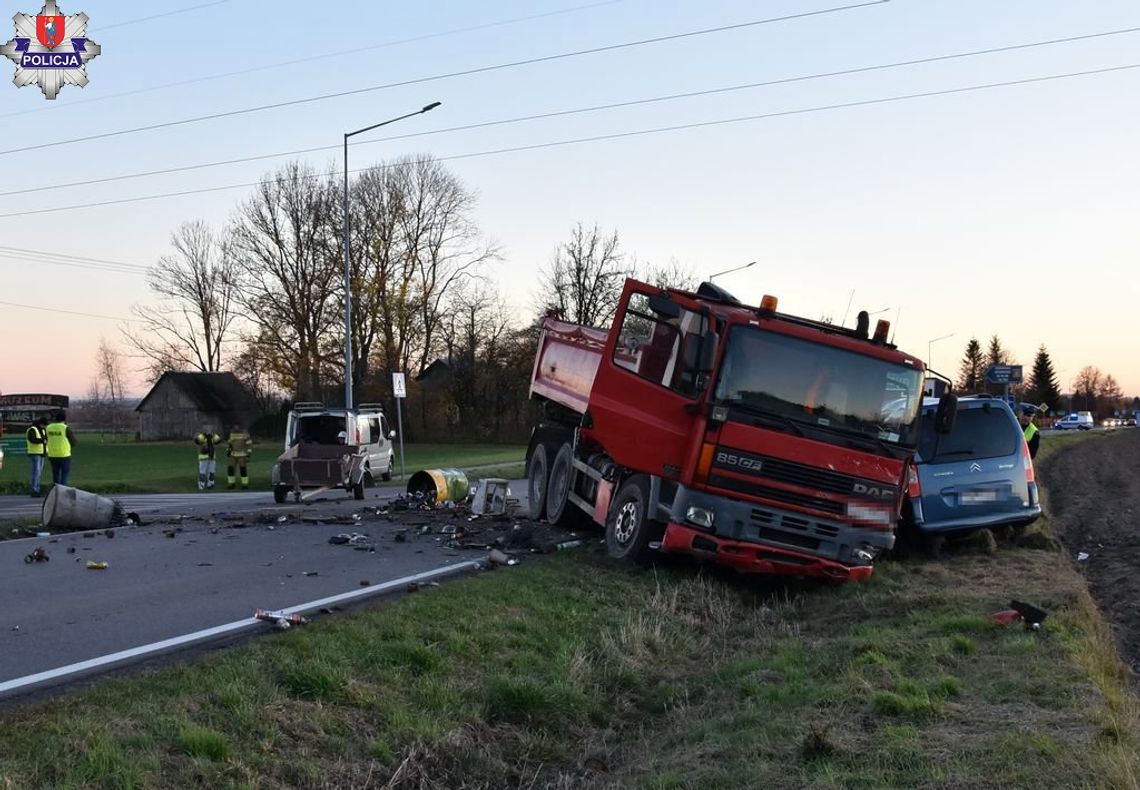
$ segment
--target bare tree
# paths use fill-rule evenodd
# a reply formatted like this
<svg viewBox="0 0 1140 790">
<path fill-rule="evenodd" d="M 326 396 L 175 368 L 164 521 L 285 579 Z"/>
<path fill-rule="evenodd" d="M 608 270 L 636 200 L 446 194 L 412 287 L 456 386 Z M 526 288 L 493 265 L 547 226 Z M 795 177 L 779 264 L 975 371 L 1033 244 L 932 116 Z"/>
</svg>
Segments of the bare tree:
<svg viewBox="0 0 1140 790">
<path fill-rule="evenodd" d="M 403 213 L 406 244 L 416 263 L 415 267 L 419 327 L 422 332 L 416 368 L 422 373 L 433 350 L 442 306 L 452 287 L 476 270 L 484 263 L 498 257 L 498 247 L 484 240 L 472 217 L 476 196 L 435 159 L 421 158 L 405 165 L 400 171 L 407 210 Z"/>
<path fill-rule="evenodd" d="M 266 354 L 266 347 L 256 342 L 249 342 L 232 360 L 230 367 L 231 371 L 253 397 L 258 408 L 259 413 L 263 415 L 272 412 L 284 399 L 284 392 L 279 382 L 278 367 L 272 357 Z"/>
<path fill-rule="evenodd" d="M 261 181 L 253 195 L 242 205 L 230 226 L 230 247 L 239 282 L 238 300 L 258 332 L 257 338 L 280 363 L 283 383 L 300 398 L 320 398 L 322 378 L 337 370 L 336 355 L 340 314 L 336 296 L 343 280 L 337 230 L 338 189 L 331 179 L 300 163 L 290 163 Z"/>
<path fill-rule="evenodd" d="M 159 300 L 156 306 L 133 305 L 131 310 L 142 322 L 144 328 L 123 330 L 126 341 L 142 356 L 150 380 L 154 381 L 165 371 L 191 369 L 207 372 L 222 370 L 224 346 L 235 318 L 235 275 L 233 262 L 205 222 L 184 222 L 170 237 L 175 254 L 162 257 L 148 273 L 148 288 Z"/>
<path fill-rule="evenodd" d="M 689 267 L 683 264 L 675 258 L 670 258 L 669 263 L 663 266 L 646 265 L 644 272 L 640 275 L 643 280 L 661 288 L 673 288 L 688 291 L 695 291 L 700 283 L 699 276 Z"/>
<path fill-rule="evenodd" d="M 1121 408 L 1125 398 L 1121 387 L 1111 374 L 1105 374 L 1100 384 L 1099 390 L 1097 394 L 1099 406 L 1104 412 L 1114 415 Z"/>
<path fill-rule="evenodd" d="M 370 168 L 355 181 L 352 208 L 353 239 L 350 260 L 352 274 L 353 316 L 354 385 L 361 386 L 376 363 L 387 374 L 397 370 L 421 374 L 438 345 L 438 332 L 448 293 L 463 279 L 498 254 L 494 245 L 484 241 L 472 218 L 475 196 L 435 159 L 420 156 Z"/>
<path fill-rule="evenodd" d="M 580 221 L 571 232 L 570 240 L 560 245 L 550 265 L 541 272 L 539 300 L 544 310 L 555 310 L 567 320 L 588 326 L 602 326 L 610 322 L 620 300 L 625 278 L 631 273 L 624 266 L 617 230 L 605 236 L 596 224 L 588 229 Z"/>
<path fill-rule="evenodd" d="M 1094 366 L 1085 366 L 1079 372 L 1072 385 L 1074 400 L 1079 399 L 1085 410 L 1094 411 L 1097 407 L 1097 396 L 1101 392 L 1104 382 L 1104 377 L 1100 370 Z"/>
<path fill-rule="evenodd" d="M 124 385 L 123 357 L 121 353 L 109 345 L 105 338 L 101 338 L 96 355 L 96 374 L 91 386 L 91 391 L 99 402 L 105 403 L 111 420 L 112 432 L 117 433 L 119 429 L 119 419 L 124 397 Z"/>
</svg>

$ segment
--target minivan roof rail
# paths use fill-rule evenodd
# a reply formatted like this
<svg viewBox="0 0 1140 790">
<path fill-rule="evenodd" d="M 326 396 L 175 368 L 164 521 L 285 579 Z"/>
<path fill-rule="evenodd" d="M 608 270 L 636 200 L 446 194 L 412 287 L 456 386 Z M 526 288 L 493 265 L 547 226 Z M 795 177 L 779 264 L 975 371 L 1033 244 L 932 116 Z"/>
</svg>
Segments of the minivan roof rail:
<svg viewBox="0 0 1140 790">
<path fill-rule="evenodd" d="M 321 402 L 298 402 L 294 404 L 294 410 L 304 410 L 323 409 L 325 405 Z"/>
<path fill-rule="evenodd" d="M 362 403 L 358 405 L 358 410 L 383 410 L 384 404 L 377 402 L 370 402 L 368 403 Z"/>
</svg>

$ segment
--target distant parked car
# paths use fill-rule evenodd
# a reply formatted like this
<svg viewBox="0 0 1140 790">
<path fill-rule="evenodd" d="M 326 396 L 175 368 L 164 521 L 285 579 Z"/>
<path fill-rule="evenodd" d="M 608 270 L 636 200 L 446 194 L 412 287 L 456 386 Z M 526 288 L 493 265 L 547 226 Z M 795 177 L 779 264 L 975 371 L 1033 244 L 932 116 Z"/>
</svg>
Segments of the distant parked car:
<svg viewBox="0 0 1140 790">
<path fill-rule="evenodd" d="M 1090 413 L 1083 413 L 1071 414 L 1054 423 L 1053 428 L 1057 430 L 1066 430 L 1071 429 L 1088 430 L 1094 427 L 1094 422 Z"/>
<path fill-rule="evenodd" d="M 995 398 L 980 396 L 959 398 L 953 430 L 944 436 L 935 432 L 933 422 L 938 399 L 925 398 L 922 410 L 922 430 L 904 506 L 903 529 L 918 535 L 960 536 L 982 527 L 1021 526 L 1031 523 L 1041 515 L 1041 508 L 1033 465 L 1022 428 L 1007 403 Z"/>
</svg>

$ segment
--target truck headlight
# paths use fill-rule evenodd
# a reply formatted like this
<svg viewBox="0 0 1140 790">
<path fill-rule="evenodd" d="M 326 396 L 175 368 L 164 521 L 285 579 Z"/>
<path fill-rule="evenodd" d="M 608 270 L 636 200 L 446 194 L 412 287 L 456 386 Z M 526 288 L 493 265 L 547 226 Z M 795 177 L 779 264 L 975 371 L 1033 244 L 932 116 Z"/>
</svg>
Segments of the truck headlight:
<svg viewBox="0 0 1140 790">
<path fill-rule="evenodd" d="M 891 523 L 891 511 L 886 508 L 854 502 L 848 504 L 847 509 L 847 515 L 857 522 L 887 526 Z"/>
<path fill-rule="evenodd" d="M 689 507 L 686 512 L 686 520 L 695 525 L 707 529 L 711 529 L 715 521 L 715 515 L 713 511 L 704 508 L 696 507 Z"/>
</svg>

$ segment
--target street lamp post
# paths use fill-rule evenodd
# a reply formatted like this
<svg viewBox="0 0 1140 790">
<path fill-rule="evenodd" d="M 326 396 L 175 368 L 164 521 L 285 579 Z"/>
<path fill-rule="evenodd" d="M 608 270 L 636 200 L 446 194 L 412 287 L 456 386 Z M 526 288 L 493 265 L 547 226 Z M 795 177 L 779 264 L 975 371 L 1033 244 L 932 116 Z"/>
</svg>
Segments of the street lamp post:
<svg viewBox="0 0 1140 790">
<path fill-rule="evenodd" d="M 709 282 L 716 278 L 716 277 L 742 270 L 753 266 L 758 262 L 754 260 L 741 266 L 709 275 Z"/>
<path fill-rule="evenodd" d="M 343 199 L 343 246 L 344 268 L 345 314 L 345 409 L 351 409 L 353 404 L 352 373 L 351 310 L 350 253 L 349 204 L 349 175 L 348 142 L 349 138 L 413 116 L 425 113 L 439 106 L 441 102 L 436 101 L 423 107 L 419 110 L 350 132 L 343 135 L 343 156 L 344 160 L 343 175 L 344 186 Z"/>
<path fill-rule="evenodd" d="M 928 353 L 926 361 L 927 368 L 930 368 L 931 360 L 931 348 L 934 342 L 936 342 L 953 337 L 955 333 L 951 333 L 946 335 L 935 338 L 928 341 Z"/>
</svg>

